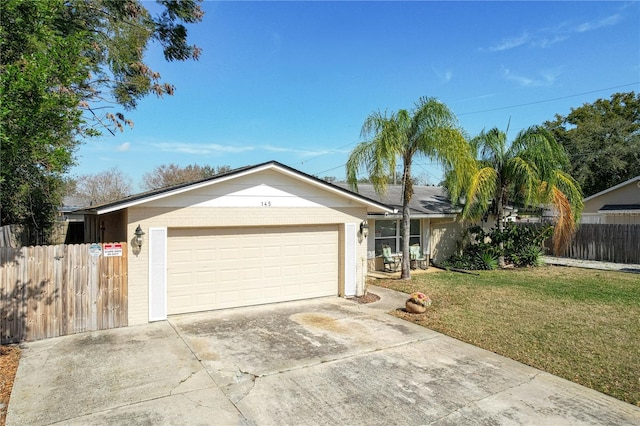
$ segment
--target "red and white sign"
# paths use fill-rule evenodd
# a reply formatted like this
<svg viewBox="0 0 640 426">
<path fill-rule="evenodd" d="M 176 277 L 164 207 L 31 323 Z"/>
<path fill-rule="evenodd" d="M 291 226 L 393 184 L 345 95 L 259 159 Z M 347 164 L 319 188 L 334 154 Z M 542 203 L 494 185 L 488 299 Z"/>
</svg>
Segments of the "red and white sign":
<svg viewBox="0 0 640 426">
<path fill-rule="evenodd" d="M 123 252 L 122 244 L 117 243 L 113 243 L 109 244 L 104 244 L 103 247 L 103 256 L 108 257 L 118 257 L 122 256 Z"/>
</svg>

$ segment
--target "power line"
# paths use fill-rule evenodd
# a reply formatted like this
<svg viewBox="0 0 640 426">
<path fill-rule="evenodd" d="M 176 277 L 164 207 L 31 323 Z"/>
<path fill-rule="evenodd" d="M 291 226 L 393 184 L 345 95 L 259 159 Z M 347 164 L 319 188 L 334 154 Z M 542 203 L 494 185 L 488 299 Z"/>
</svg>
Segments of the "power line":
<svg viewBox="0 0 640 426">
<path fill-rule="evenodd" d="M 305 163 L 323 156 L 335 153 L 342 149 L 347 147 L 358 143 L 358 141 L 354 142 L 347 143 L 347 144 L 329 151 L 306 159 L 302 161 L 298 164 L 302 165 Z"/>
<path fill-rule="evenodd" d="M 640 84 L 640 80 L 636 82 L 600 89 L 559 97 L 536 101 L 520 104 L 483 110 L 457 114 L 457 116 L 469 115 L 502 110 L 513 108 L 516 108 L 544 103 L 550 102 L 596 93 Z M 320 154 L 303 161 L 299 164 L 301 164 L 338 151 L 349 146 L 356 145 L 358 141 L 352 142 L 332 150 L 326 153 Z M 332 171 L 345 166 L 345 164 L 337 166 L 314 174 L 318 176 L 324 173 Z M 431 165 L 436 165 L 437 164 L 431 163 Z M 423 165 L 428 166 L 424 162 Z"/>
<path fill-rule="evenodd" d="M 346 164 L 342 164 L 342 165 L 337 166 L 330 169 L 325 170 L 320 172 L 314 173 L 314 175 L 319 176 L 327 172 L 335 170 L 339 168 L 345 167 Z"/>
<path fill-rule="evenodd" d="M 509 106 L 495 108 L 477 111 L 457 114 L 457 116 L 469 115 L 481 113 L 508 109 L 522 107 L 527 106 L 560 100 L 581 96 L 614 89 L 636 85 L 640 83 L 640 81 L 622 85 L 601 89 L 595 90 L 587 92 L 559 97 L 543 100 Z"/>
</svg>

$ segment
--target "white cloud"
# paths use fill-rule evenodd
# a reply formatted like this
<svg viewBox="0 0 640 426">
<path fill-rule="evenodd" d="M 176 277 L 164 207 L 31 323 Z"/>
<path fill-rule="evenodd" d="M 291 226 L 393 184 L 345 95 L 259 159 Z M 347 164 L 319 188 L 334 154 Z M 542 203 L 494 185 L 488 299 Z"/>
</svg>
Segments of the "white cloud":
<svg viewBox="0 0 640 426">
<path fill-rule="evenodd" d="M 545 37 L 532 42 L 530 46 L 536 47 L 545 48 L 565 40 L 569 38 L 569 36 L 565 35 L 564 36 L 558 35 L 557 36 L 549 37 Z"/>
<path fill-rule="evenodd" d="M 172 152 L 188 154 L 204 155 L 220 153 L 240 153 L 254 150 L 254 148 L 249 146 L 237 147 L 239 146 L 230 146 L 218 144 L 195 144 L 176 142 L 164 142 L 160 143 L 152 143 L 150 145 L 164 152 Z"/>
<path fill-rule="evenodd" d="M 618 13 L 598 20 L 587 22 L 580 24 L 572 28 L 572 31 L 579 33 L 590 31 L 600 28 L 614 25 L 619 22 L 621 17 Z"/>
<path fill-rule="evenodd" d="M 130 150 L 131 146 L 132 145 L 128 142 L 124 142 L 115 149 L 119 152 L 126 152 Z"/>
<path fill-rule="evenodd" d="M 524 87 L 545 87 L 553 85 L 557 78 L 560 72 L 556 70 L 545 70 L 537 73 L 537 76 L 533 77 L 513 73 L 510 69 L 503 66 L 502 69 L 504 77 L 508 80 L 513 81 Z"/>
<path fill-rule="evenodd" d="M 606 17 L 584 22 L 577 24 L 573 24 L 569 22 L 564 22 L 554 27 L 544 27 L 530 34 L 526 32 L 517 37 L 506 38 L 497 44 L 488 48 L 480 50 L 493 52 L 504 51 L 523 46 L 544 48 L 568 39 L 573 35 L 587 32 L 615 25 L 623 18 L 620 14 L 615 14 Z"/>
<path fill-rule="evenodd" d="M 504 39 L 498 44 L 487 49 L 488 50 L 493 52 L 509 50 L 523 45 L 527 43 L 530 39 L 529 34 L 525 33 L 518 37 Z"/>
<path fill-rule="evenodd" d="M 432 71 L 434 72 L 441 83 L 447 83 L 452 80 L 453 75 L 452 71 L 448 70 L 446 70 L 442 72 L 434 67 L 432 67 Z"/>
<path fill-rule="evenodd" d="M 469 98 L 465 98 L 455 101 L 457 103 L 462 103 L 480 100 L 481 100 L 494 97 L 496 96 L 497 95 L 495 93 L 487 94 L 471 97 Z"/>
<path fill-rule="evenodd" d="M 274 146 L 272 145 L 267 145 L 259 147 L 266 151 L 272 152 L 287 153 L 297 154 L 300 156 L 317 156 L 340 152 L 349 152 L 351 151 L 328 150 L 323 149 L 315 150 L 303 150 L 294 148 Z"/>
<path fill-rule="evenodd" d="M 279 146 L 275 145 L 253 145 L 237 146 L 218 144 L 206 144 L 175 142 L 151 142 L 146 145 L 163 152 L 168 152 L 184 154 L 199 155 L 232 154 L 236 154 L 254 151 L 262 151 L 294 154 L 302 157 L 317 156 L 335 153 L 342 153 L 351 152 L 347 150 L 311 149 L 303 149 Z"/>
</svg>

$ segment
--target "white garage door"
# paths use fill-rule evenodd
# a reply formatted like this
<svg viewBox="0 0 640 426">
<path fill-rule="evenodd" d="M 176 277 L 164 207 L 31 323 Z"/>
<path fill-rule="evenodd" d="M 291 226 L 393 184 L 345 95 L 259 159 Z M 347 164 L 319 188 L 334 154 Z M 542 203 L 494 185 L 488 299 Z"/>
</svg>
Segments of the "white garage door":
<svg viewBox="0 0 640 426">
<path fill-rule="evenodd" d="M 338 294 L 338 235 L 337 226 L 315 226 L 309 227 L 169 229 L 167 269 L 167 304 L 168 314 L 174 314 L 302 299 Z"/>
</svg>

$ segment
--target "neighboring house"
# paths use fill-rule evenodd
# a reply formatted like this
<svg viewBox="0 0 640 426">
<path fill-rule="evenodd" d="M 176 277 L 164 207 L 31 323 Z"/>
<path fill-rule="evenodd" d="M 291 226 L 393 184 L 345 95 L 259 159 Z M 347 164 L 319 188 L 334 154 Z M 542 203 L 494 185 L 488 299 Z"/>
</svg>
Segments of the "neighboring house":
<svg viewBox="0 0 640 426">
<path fill-rule="evenodd" d="M 581 223 L 620 224 L 640 224 L 640 175 L 584 199 L 584 208 L 582 214 Z"/>
<path fill-rule="evenodd" d="M 84 242 L 84 214 L 76 212 L 83 207 L 82 198 L 70 196 L 65 196 L 63 200 L 63 204 L 58 210 L 57 234 L 53 240 L 57 239 L 56 243 L 63 244 L 76 244 Z"/>
<path fill-rule="evenodd" d="M 410 205 L 410 245 L 419 244 L 422 252 L 426 257 L 437 263 L 441 262 L 451 255 L 456 249 L 456 244 L 460 239 L 464 224 L 457 221 L 458 211 L 453 208 L 444 188 L 432 186 L 414 186 L 414 192 Z M 396 213 L 386 213 L 370 212 L 367 217 L 369 225 L 369 236 L 367 246 L 367 255 L 369 262 L 369 270 L 382 270 L 383 266 L 381 257 L 383 245 L 389 245 L 393 252 L 400 252 L 402 248 L 401 228 L 402 212 L 402 185 L 388 185 L 385 195 L 379 195 L 374 189 L 372 184 L 358 184 L 358 193 L 370 199 L 376 200 L 395 209 Z M 340 182 L 339 186 L 350 190 L 350 185 Z"/>
<path fill-rule="evenodd" d="M 394 210 L 385 204 L 336 186 L 276 162 L 270 162 L 235 170 L 203 180 L 139 194 L 117 201 L 85 209 L 85 242 L 109 242 L 128 241 L 128 325 L 166 319 L 168 315 L 335 295 L 354 296 L 363 294 L 366 271 L 367 244 L 361 233 L 361 223 L 373 215 L 393 214 Z M 137 226 L 145 233 L 141 249 L 134 243 Z"/>
</svg>

